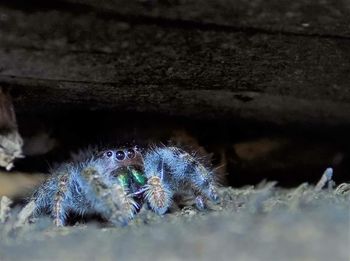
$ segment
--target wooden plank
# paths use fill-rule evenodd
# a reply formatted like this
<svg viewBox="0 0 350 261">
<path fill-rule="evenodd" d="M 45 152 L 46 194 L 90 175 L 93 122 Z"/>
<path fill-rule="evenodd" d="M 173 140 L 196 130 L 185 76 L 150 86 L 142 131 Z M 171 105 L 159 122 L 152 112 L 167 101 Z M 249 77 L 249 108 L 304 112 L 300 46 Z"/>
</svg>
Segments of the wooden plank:
<svg viewBox="0 0 350 261">
<path fill-rule="evenodd" d="M 64 11 L 56 11 L 28 12 L 2 7 L 1 12 L 6 14 L 1 22 L 0 35 L 0 85 L 12 86 L 15 104 L 19 110 L 66 107 L 101 109 L 112 108 L 120 110 L 151 112 L 212 118 L 222 117 L 250 119 L 285 124 L 294 123 L 349 124 L 350 118 L 348 85 L 350 81 L 350 40 L 346 39 L 271 34 L 201 30 L 190 28 L 180 28 L 149 24 L 134 24 L 116 19 L 107 19 L 94 14 L 75 14 Z"/>
<path fill-rule="evenodd" d="M 35 80 L 33 85 L 28 85 L 28 79 L 22 79 L 16 77 L 9 79 L 0 78 L 10 84 L 16 93 L 16 105 L 19 112 L 40 112 L 54 110 L 66 111 L 73 109 L 99 110 L 104 109 L 135 112 L 157 113 L 169 115 L 193 117 L 205 119 L 228 119 L 237 118 L 246 120 L 285 125 L 286 124 L 317 124 L 336 127 L 350 125 L 350 103 L 335 102 L 320 100 L 311 101 L 306 99 L 272 95 L 250 92 L 238 92 L 215 90 L 189 90 L 169 87 L 166 92 L 159 87 L 143 88 L 139 91 L 132 88 L 124 87 L 117 88 L 111 85 L 90 84 L 59 81 Z"/>
<path fill-rule="evenodd" d="M 345 0 L 334 1 L 330 0 L 299 0 L 295 1 L 283 0 L 258 1 L 242 0 L 142 0 L 138 1 L 118 0 L 107 0 L 101 1 L 91 0 L 41 1 L 37 0 L 34 8 L 58 9 L 78 13 L 94 12 L 105 18 L 118 18 L 136 20 L 143 23 L 147 22 L 188 27 L 198 27 L 217 30 L 221 29 L 243 31 L 255 33 L 262 32 L 295 34 L 315 36 L 350 38 L 350 3 Z M 12 0 L 7 2 L 16 7 L 24 5 L 21 1 Z"/>
</svg>

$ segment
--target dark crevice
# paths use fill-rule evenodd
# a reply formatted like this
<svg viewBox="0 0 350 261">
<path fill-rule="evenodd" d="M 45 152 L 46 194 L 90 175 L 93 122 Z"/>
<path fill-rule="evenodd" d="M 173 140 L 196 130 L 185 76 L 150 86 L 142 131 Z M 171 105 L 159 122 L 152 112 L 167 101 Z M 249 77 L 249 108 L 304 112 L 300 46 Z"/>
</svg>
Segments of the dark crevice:
<svg viewBox="0 0 350 261">
<path fill-rule="evenodd" d="M 316 183 L 327 167 L 333 167 L 335 173 L 334 178 L 337 183 L 348 181 L 348 174 L 350 170 L 349 143 L 347 132 L 340 130 L 329 130 L 322 132 L 317 128 L 299 128 L 292 126 L 286 128 L 265 124 L 259 124 L 252 122 L 216 120 L 196 120 L 184 117 L 170 117 L 165 115 L 133 113 L 125 113 L 109 111 L 91 112 L 81 110 L 77 111 L 50 113 L 44 112 L 34 114 L 18 113 L 18 121 L 21 133 L 26 139 L 38 133 L 46 132 L 55 142 L 56 146 L 48 154 L 39 156 L 29 156 L 16 162 L 16 169 L 22 171 L 38 171 L 47 172 L 50 166 L 68 160 L 71 152 L 76 152 L 91 145 L 97 145 L 105 147 L 132 146 L 136 144 L 143 148 L 166 144 L 178 146 L 188 151 L 196 153 L 206 164 L 218 169 L 218 174 L 224 175 L 223 184 L 237 187 L 249 184 L 256 184 L 265 179 L 278 181 L 280 186 L 296 186 L 303 182 Z"/>
<path fill-rule="evenodd" d="M 53 0 L 49 1 L 43 0 L 30 0 L 26 1 L 18 0 L 1 0 L 1 5 L 9 8 L 22 10 L 29 13 L 33 12 L 42 11 L 58 10 L 80 14 L 90 12 L 94 10 L 91 6 L 84 4 L 74 3 L 70 3 L 63 1 L 57 1 Z"/>
<path fill-rule="evenodd" d="M 254 98 L 246 95 L 238 94 L 233 96 L 235 97 L 235 98 L 243 102 L 248 102 L 254 100 Z"/>
<path fill-rule="evenodd" d="M 120 82 L 114 82 L 86 81 L 77 80 L 57 79 L 42 78 L 30 77 L 22 76 L 8 75 L 0 74 L 0 83 L 5 86 L 11 86 L 10 80 L 26 80 L 27 82 L 32 80 L 36 82 L 41 82 L 41 81 L 45 82 L 44 86 L 51 85 L 48 83 L 57 83 L 55 84 L 64 83 L 73 83 L 86 84 L 90 84 L 95 85 L 93 84 L 104 85 L 120 85 Z M 17 83 L 13 85 L 20 85 Z"/>
</svg>

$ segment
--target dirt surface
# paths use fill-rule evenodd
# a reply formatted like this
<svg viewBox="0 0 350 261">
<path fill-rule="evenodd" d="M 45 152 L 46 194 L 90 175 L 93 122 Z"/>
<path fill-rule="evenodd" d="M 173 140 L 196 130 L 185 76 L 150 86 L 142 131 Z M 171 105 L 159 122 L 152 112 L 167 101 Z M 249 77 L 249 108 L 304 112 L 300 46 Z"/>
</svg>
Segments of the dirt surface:
<svg viewBox="0 0 350 261">
<path fill-rule="evenodd" d="M 101 224 L 91 223 L 57 229 L 52 226 L 50 220 L 42 218 L 33 223 L 16 229 L 11 228 L 16 216 L 14 213 L 5 223 L 0 225 L 0 261 L 23 260 L 185 260 L 333 260 L 349 260 L 350 254 L 348 247 L 350 243 L 350 210 L 349 185 L 342 187 L 344 189 L 315 191 L 314 187 L 303 184 L 297 188 L 286 190 L 273 187 L 272 182 L 255 188 L 251 187 L 239 189 L 225 188 L 219 189 L 222 200 L 220 206 L 212 206 L 210 210 L 200 212 L 190 206 L 159 216 L 144 208 L 127 227 L 101 227 Z"/>
</svg>

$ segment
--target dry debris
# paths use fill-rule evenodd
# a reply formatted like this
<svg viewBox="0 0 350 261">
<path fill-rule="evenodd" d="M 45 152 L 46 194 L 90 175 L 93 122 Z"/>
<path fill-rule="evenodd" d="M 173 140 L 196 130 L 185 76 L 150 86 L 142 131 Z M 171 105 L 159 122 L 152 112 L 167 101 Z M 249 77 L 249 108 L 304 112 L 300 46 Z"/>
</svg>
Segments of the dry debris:
<svg viewBox="0 0 350 261">
<path fill-rule="evenodd" d="M 12 200 L 5 196 L 2 196 L 0 202 L 0 223 L 4 223 L 5 222 L 9 219 L 10 215 L 10 205 L 12 204 Z"/>
<path fill-rule="evenodd" d="M 14 165 L 14 161 L 16 158 L 20 158 L 24 157 L 22 153 L 23 140 L 18 132 L 15 114 L 14 109 L 10 95 L 7 93 L 0 87 L 0 167 L 5 167 L 8 171 L 12 169 Z"/>
</svg>

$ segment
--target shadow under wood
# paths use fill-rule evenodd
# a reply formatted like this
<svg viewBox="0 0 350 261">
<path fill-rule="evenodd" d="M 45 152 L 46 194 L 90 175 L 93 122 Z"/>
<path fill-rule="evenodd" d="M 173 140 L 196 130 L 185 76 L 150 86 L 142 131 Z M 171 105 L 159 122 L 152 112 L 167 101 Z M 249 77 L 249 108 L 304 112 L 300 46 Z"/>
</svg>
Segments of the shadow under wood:
<svg viewBox="0 0 350 261">
<path fill-rule="evenodd" d="M 276 180 L 280 186 L 296 186 L 304 182 L 316 183 L 327 166 L 334 168 L 334 180 L 338 183 L 350 180 L 349 139 L 346 133 L 341 130 L 337 129 L 303 128 L 299 126 L 289 126 L 285 128 L 276 125 L 237 121 L 194 120 L 184 117 L 167 117 L 157 114 L 144 114 L 110 111 L 91 112 L 87 111 L 75 111 L 70 113 L 30 114 L 18 114 L 20 129 L 25 139 L 25 150 L 28 154 L 26 158 L 16 162 L 17 170 L 28 172 L 38 172 L 47 173 L 50 167 L 70 159 L 72 154 L 92 146 L 98 146 L 102 148 L 138 145 L 144 148 L 165 144 L 180 146 L 186 150 L 194 152 L 206 162 L 214 168 L 221 178 L 222 185 L 240 186 L 259 183 L 263 179 Z"/>
</svg>

